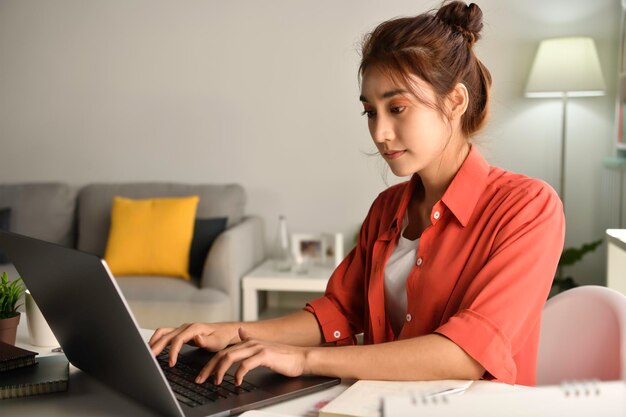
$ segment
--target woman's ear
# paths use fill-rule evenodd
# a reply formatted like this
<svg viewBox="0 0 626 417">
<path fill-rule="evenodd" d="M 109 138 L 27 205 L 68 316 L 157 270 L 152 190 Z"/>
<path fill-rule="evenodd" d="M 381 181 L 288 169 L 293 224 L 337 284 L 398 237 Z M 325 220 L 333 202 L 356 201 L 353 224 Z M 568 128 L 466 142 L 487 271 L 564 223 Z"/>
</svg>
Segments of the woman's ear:
<svg viewBox="0 0 626 417">
<path fill-rule="evenodd" d="M 466 112 L 468 106 L 469 100 L 469 96 L 468 91 L 466 87 L 463 83 L 457 83 L 453 90 L 449 93 L 448 97 L 449 111 L 452 119 L 460 119 L 462 115 Z"/>
</svg>

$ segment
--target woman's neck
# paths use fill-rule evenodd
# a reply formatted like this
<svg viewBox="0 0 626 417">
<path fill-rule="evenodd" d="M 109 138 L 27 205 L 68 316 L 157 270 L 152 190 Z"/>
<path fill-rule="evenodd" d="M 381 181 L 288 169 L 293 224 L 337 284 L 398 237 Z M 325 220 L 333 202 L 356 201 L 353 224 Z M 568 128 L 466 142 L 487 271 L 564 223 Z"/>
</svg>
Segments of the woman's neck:
<svg viewBox="0 0 626 417">
<path fill-rule="evenodd" d="M 440 200 L 470 152 L 471 146 L 466 139 L 459 139 L 450 142 L 442 153 L 440 157 L 433 161 L 429 166 L 417 173 L 421 179 L 423 189 L 422 193 L 417 193 L 416 197 L 421 200 L 420 205 L 426 209 L 430 210 L 438 200 Z"/>
</svg>

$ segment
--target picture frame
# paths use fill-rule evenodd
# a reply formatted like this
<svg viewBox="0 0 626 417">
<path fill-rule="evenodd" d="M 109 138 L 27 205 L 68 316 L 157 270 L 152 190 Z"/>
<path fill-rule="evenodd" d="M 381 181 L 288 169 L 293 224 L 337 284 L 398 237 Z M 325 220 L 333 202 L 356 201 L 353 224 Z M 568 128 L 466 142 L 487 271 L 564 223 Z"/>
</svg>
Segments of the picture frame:
<svg viewBox="0 0 626 417">
<path fill-rule="evenodd" d="M 296 264 L 304 264 L 334 267 L 338 266 L 343 259 L 343 235 L 340 233 L 323 233 L 317 234 L 295 233 L 291 235 L 292 254 Z"/>
<path fill-rule="evenodd" d="M 321 235 L 326 243 L 323 245 L 324 251 L 323 263 L 328 266 L 335 268 L 342 262 L 344 257 L 343 240 L 343 233 L 325 233 Z"/>
<path fill-rule="evenodd" d="M 297 264 L 323 264 L 325 260 L 324 255 L 326 249 L 325 244 L 325 240 L 321 234 L 315 234 L 293 233 L 291 240 L 293 257 Z"/>
</svg>

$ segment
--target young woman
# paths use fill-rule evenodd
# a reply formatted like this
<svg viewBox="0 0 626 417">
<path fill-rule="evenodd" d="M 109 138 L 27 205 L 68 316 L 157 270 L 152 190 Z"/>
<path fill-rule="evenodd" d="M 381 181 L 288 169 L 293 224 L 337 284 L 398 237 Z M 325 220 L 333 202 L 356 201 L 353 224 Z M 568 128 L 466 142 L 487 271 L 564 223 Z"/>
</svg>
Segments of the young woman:
<svg viewBox="0 0 626 417">
<path fill-rule="evenodd" d="M 413 177 L 382 192 L 373 203 L 361 229 L 356 246 L 331 276 L 325 295 L 308 303 L 304 310 L 282 318 L 251 323 L 186 324 L 178 328 L 159 328 L 149 342 L 155 355 L 170 345 L 170 365 L 174 364 L 184 342 L 219 352 L 201 371 L 196 382 L 203 382 L 212 374 L 218 384 L 232 363 L 240 364 L 235 376 L 238 384 L 252 368 L 263 366 L 289 376 L 312 374 L 377 380 L 493 379 L 512 384 L 534 385 L 541 311 L 548 294 L 564 241 L 564 215 L 559 197 L 546 183 L 488 165 L 469 139 L 484 123 L 487 116 L 491 75 L 471 50 L 482 28 L 482 13 L 477 5 L 455 1 L 444 4 L 438 11 L 381 23 L 364 41 L 360 69 L 362 102 L 373 141 L 395 175 Z M 364 333 L 364 345 L 355 345 L 355 334 Z"/>
</svg>

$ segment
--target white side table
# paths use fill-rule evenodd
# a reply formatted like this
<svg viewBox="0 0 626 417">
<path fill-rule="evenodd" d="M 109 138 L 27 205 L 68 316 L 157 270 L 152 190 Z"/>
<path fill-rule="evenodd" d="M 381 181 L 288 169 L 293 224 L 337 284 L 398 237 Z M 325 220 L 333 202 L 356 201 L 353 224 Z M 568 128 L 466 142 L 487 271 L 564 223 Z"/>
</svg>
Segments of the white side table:
<svg viewBox="0 0 626 417">
<path fill-rule="evenodd" d="M 606 236 L 608 244 L 607 259 L 607 287 L 614 289 L 626 295 L 626 229 L 606 229 Z"/>
<path fill-rule="evenodd" d="M 254 321 L 258 320 L 261 312 L 259 310 L 259 294 L 264 291 L 283 292 L 300 292 L 323 293 L 334 268 L 329 266 L 310 265 L 306 273 L 299 273 L 292 271 L 283 272 L 274 270 L 272 260 L 267 260 L 242 278 L 243 302 L 243 321 Z"/>
</svg>

